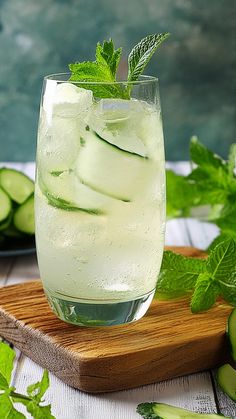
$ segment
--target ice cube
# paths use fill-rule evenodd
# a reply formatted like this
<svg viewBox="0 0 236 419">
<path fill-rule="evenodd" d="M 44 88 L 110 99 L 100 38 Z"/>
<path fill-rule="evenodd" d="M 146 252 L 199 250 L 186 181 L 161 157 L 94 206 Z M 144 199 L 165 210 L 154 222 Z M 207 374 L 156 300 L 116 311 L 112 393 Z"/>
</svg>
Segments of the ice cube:
<svg viewBox="0 0 236 419">
<path fill-rule="evenodd" d="M 80 117 L 81 119 L 85 118 L 87 114 L 93 103 L 93 95 L 92 91 L 78 87 L 71 83 L 62 83 L 57 86 L 55 93 L 53 103 L 54 101 L 53 111 L 54 115 L 65 117 Z"/>
<path fill-rule="evenodd" d="M 141 120 L 143 115 L 143 107 L 141 102 L 137 100 L 109 99 L 102 99 L 96 106 L 95 104 L 96 109 L 91 116 L 89 124 L 98 134 L 109 142 L 127 151 L 139 154 L 143 156 L 147 154 L 145 145 L 140 139 L 136 130 L 137 122 Z"/>
</svg>

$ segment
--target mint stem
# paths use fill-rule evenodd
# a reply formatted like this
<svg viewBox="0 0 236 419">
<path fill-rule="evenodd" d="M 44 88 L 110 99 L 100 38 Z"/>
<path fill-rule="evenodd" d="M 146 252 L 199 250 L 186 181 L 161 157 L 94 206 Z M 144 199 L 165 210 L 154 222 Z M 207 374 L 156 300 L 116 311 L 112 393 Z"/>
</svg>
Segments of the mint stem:
<svg viewBox="0 0 236 419">
<path fill-rule="evenodd" d="M 31 401 L 33 399 L 24 395 L 22 395 L 19 393 L 12 391 L 10 393 L 11 398 L 12 397 L 13 397 L 17 399 L 17 398 L 27 400 L 27 401 Z"/>
</svg>

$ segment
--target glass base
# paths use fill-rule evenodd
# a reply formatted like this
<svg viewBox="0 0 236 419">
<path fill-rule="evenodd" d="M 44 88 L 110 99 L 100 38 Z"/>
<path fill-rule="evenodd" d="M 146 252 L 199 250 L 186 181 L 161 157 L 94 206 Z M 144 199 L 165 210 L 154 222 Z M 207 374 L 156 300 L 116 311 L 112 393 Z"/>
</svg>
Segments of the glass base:
<svg viewBox="0 0 236 419">
<path fill-rule="evenodd" d="M 60 295 L 60 296 L 53 294 L 50 290 L 45 290 L 49 303 L 52 309 L 59 318 L 64 321 L 75 325 L 91 327 L 94 326 L 110 326 L 133 322 L 144 316 L 150 305 L 154 295 L 155 290 L 152 291 L 134 300 L 122 302 L 109 302 L 105 303 L 101 301 L 101 303 L 96 302 L 86 302 L 75 300 L 77 301 L 68 300 L 68 297 Z"/>
</svg>

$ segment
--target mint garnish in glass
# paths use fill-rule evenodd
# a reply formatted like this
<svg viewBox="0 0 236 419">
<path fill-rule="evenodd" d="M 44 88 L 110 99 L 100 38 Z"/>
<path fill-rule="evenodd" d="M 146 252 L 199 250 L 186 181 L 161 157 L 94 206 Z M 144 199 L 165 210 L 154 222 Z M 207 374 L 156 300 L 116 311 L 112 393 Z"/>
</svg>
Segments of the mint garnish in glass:
<svg viewBox="0 0 236 419">
<path fill-rule="evenodd" d="M 129 99 L 130 95 L 131 85 L 126 86 L 114 85 L 117 80 L 117 71 L 122 52 L 122 48 L 115 49 L 112 38 L 108 41 L 104 41 L 102 46 L 99 42 L 96 48 L 96 61 L 77 62 L 68 66 L 71 72 L 70 81 L 83 82 L 103 82 L 108 84 L 101 86 L 94 84 L 83 85 L 83 87 L 93 91 L 94 95 L 101 98 L 118 98 Z M 130 82 L 136 81 L 143 72 L 156 50 L 169 35 L 169 33 L 157 34 L 149 35 L 141 40 L 131 51 L 128 57 L 128 74 L 127 81 Z"/>
</svg>

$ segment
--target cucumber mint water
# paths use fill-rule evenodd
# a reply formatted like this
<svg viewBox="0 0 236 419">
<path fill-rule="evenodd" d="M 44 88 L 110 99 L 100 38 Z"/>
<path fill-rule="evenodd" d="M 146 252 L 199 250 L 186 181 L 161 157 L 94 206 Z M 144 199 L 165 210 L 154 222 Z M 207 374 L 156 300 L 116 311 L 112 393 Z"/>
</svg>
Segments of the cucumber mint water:
<svg viewBox="0 0 236 419">
<path fill-rule="evenodd" d="M 41 277 L 50 305 L 59 317 L 65 321 L 81 325 L 113 325 L 137 320 L 144 315 L 152 300 L 163 254 L 165 222 L 165 177 L 162 123 L 157 78 L 142 76 L 139 80 L 130 84 L 130 98 L 102 97 L 97 94 L 105 84 L 99 83 L 92 84 L 69 82 L 68 75 L 56 75 L 45 78 L 40 115 L 37 154 L 37 174 L 35 196 L 37 253 Z M 128 83 L 116 83 L 124 93 Z"/>
</svg>

